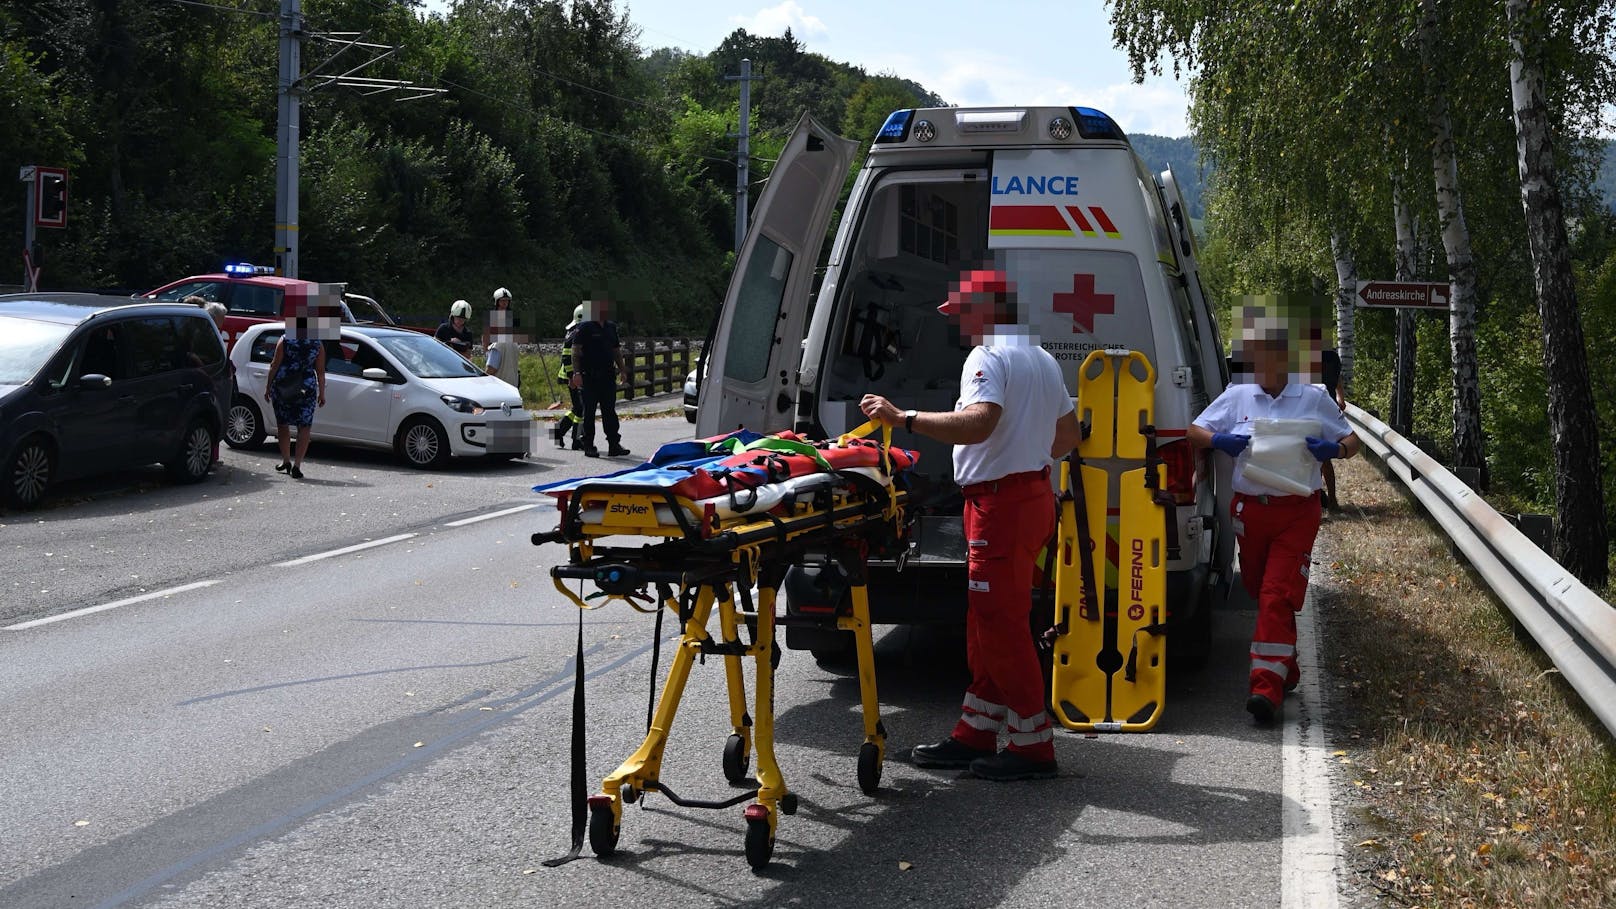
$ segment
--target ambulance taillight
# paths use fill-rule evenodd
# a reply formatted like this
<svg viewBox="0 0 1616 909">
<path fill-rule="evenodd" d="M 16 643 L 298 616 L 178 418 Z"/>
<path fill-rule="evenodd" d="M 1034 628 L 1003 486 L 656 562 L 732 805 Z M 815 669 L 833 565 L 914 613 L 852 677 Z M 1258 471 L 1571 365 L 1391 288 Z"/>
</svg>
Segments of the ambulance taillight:
<svg viewBox="0 0 1616 909">
<path fill-rule="evenodd" d="M 1193 505 L 1196 501 L 1195 475 L 1197 458 L 1193 447 L 1188 440 L 1181 438 L 1160 445 L 1157 450 L 1167 469 L 1167 488 L 1178 505 Z"/>
</svg>

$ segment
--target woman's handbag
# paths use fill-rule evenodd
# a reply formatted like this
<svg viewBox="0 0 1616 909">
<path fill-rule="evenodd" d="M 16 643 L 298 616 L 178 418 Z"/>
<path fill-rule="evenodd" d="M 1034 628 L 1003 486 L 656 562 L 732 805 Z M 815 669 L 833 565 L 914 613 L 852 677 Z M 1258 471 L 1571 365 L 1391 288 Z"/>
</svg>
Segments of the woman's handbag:
<svg viewBox="0 0 1616 909">
<path fill-rule="evenodd" d="M 283 402 L 290 403 L 300 402 L 306 397 L 308 390 L 305 382 L 305 378 L 300 372 L 290 372 L 283 368 L 278 371 L 273 383 L 275 397 Z"/>
</svg>

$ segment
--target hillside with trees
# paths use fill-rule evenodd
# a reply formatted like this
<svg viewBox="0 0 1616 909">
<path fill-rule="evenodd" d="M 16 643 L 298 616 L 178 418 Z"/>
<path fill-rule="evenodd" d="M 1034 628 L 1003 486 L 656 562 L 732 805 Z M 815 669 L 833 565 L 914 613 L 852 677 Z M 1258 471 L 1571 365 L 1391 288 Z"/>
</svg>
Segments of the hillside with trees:
<svg viewBox="0 0 1616 909">
<path fill-rule="evenodd" d="M 872 136 L 888 110 L 941 101 L 914 82 L 826 59 L 794 39 L 735 32 L 707 55 L 644 47 L 624 5 L 605 0 L 459 0 L 446 15 L 423 16 L 416 3 L 381 0 L 305 0 L 309 31 L 363 32 L 366 41 L 400 48 L 368 73 L 447 90 L 437 97 L 400 103 L 396 97 L 320 87 L 304 97 L 301 130 L 301 278 L 345 283 L 406 313 L 435 317 L 458 297 L 485 307 L 496 285 L 513 289 L 524 324 L 560 328 L 574 305 L 594 288 L 609 287 L 635 305 L 630 320 L 639 333 L 702 333 L 726 285 L 733 234 L 737 90 L 722 78 L 748 56 L 755 69 L 751 179 L 759 186 L 802 109 L 849 136 Z M 232 261 L 272 263 L 278 6 L 274 0 L 186 3 L 145 0 L 14 0 L 0 7 L 0 101 L 13 128 L 0 133 L 0 171 L 31 163 L 68 166 L 72 174 L 69 228 L 43 232 L 45 288 L 112 288 L 137 292 Z M 338 47 L 310 39 L 304 68 L 315 68 Z M 17 257 L 0 261 L 0 284 L 20 281 Z"/>
</svg>

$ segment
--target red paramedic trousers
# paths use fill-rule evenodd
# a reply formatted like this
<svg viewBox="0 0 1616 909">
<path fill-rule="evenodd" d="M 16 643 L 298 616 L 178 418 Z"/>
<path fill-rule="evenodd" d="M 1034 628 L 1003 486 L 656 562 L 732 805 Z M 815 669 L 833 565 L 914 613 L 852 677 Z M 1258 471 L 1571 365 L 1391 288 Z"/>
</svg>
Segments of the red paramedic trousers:
<svg viewBox="0 0 1616 909">
<path fill-rule="evenodd" d="M 1008 749 L 1036 761 L 1054 761 L 1052 726 L 1047 711 L 1043 677 L 1029 626 L 1031 599 L 1036 560 L 1055 528 L 1054 497 L 1046 469 L 965 487 L 964 529 L 968 548 L 967 656 L 973 680 L 964 697 L 961 717 L 951 736 L 971 748 L 996 751 L 999 731 L 1007 732 Z"/>
<path fill-rule="evenodd" d="M 1321 507 L 1319 496 L 1255 496 L 1237 493 L 1230 508 L 1239 545 L 1239 563 L 1244 587 L 1257 604 L 1257 620 L 1250 651 L 1250 693 L 1264 696 L 1277 706 L 1300 677 L 1296 659 L 1296 613 L 1303 608 L 1313 544 L 1320 525 Z"/>
</svg>

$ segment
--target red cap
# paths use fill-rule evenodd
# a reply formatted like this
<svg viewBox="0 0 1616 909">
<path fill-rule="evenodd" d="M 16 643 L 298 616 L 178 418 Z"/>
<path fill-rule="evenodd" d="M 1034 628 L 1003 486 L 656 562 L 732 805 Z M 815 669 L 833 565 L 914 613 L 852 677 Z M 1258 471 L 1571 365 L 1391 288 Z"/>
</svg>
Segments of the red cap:
<svg viewBox="0 0 1616 909">
<path fill-rule="evenodd" d="M 1010 291 L 1010 281 L 1005 271 L 989 269 L 963 271 L 958 281 L 954 283 L 947 300 L 938 307 L 938 311 L 950 317 L 958 314 L 958 301 L 962 295 L 981 293 L 992 293 L 1001 298 Z"/>
</svg>

